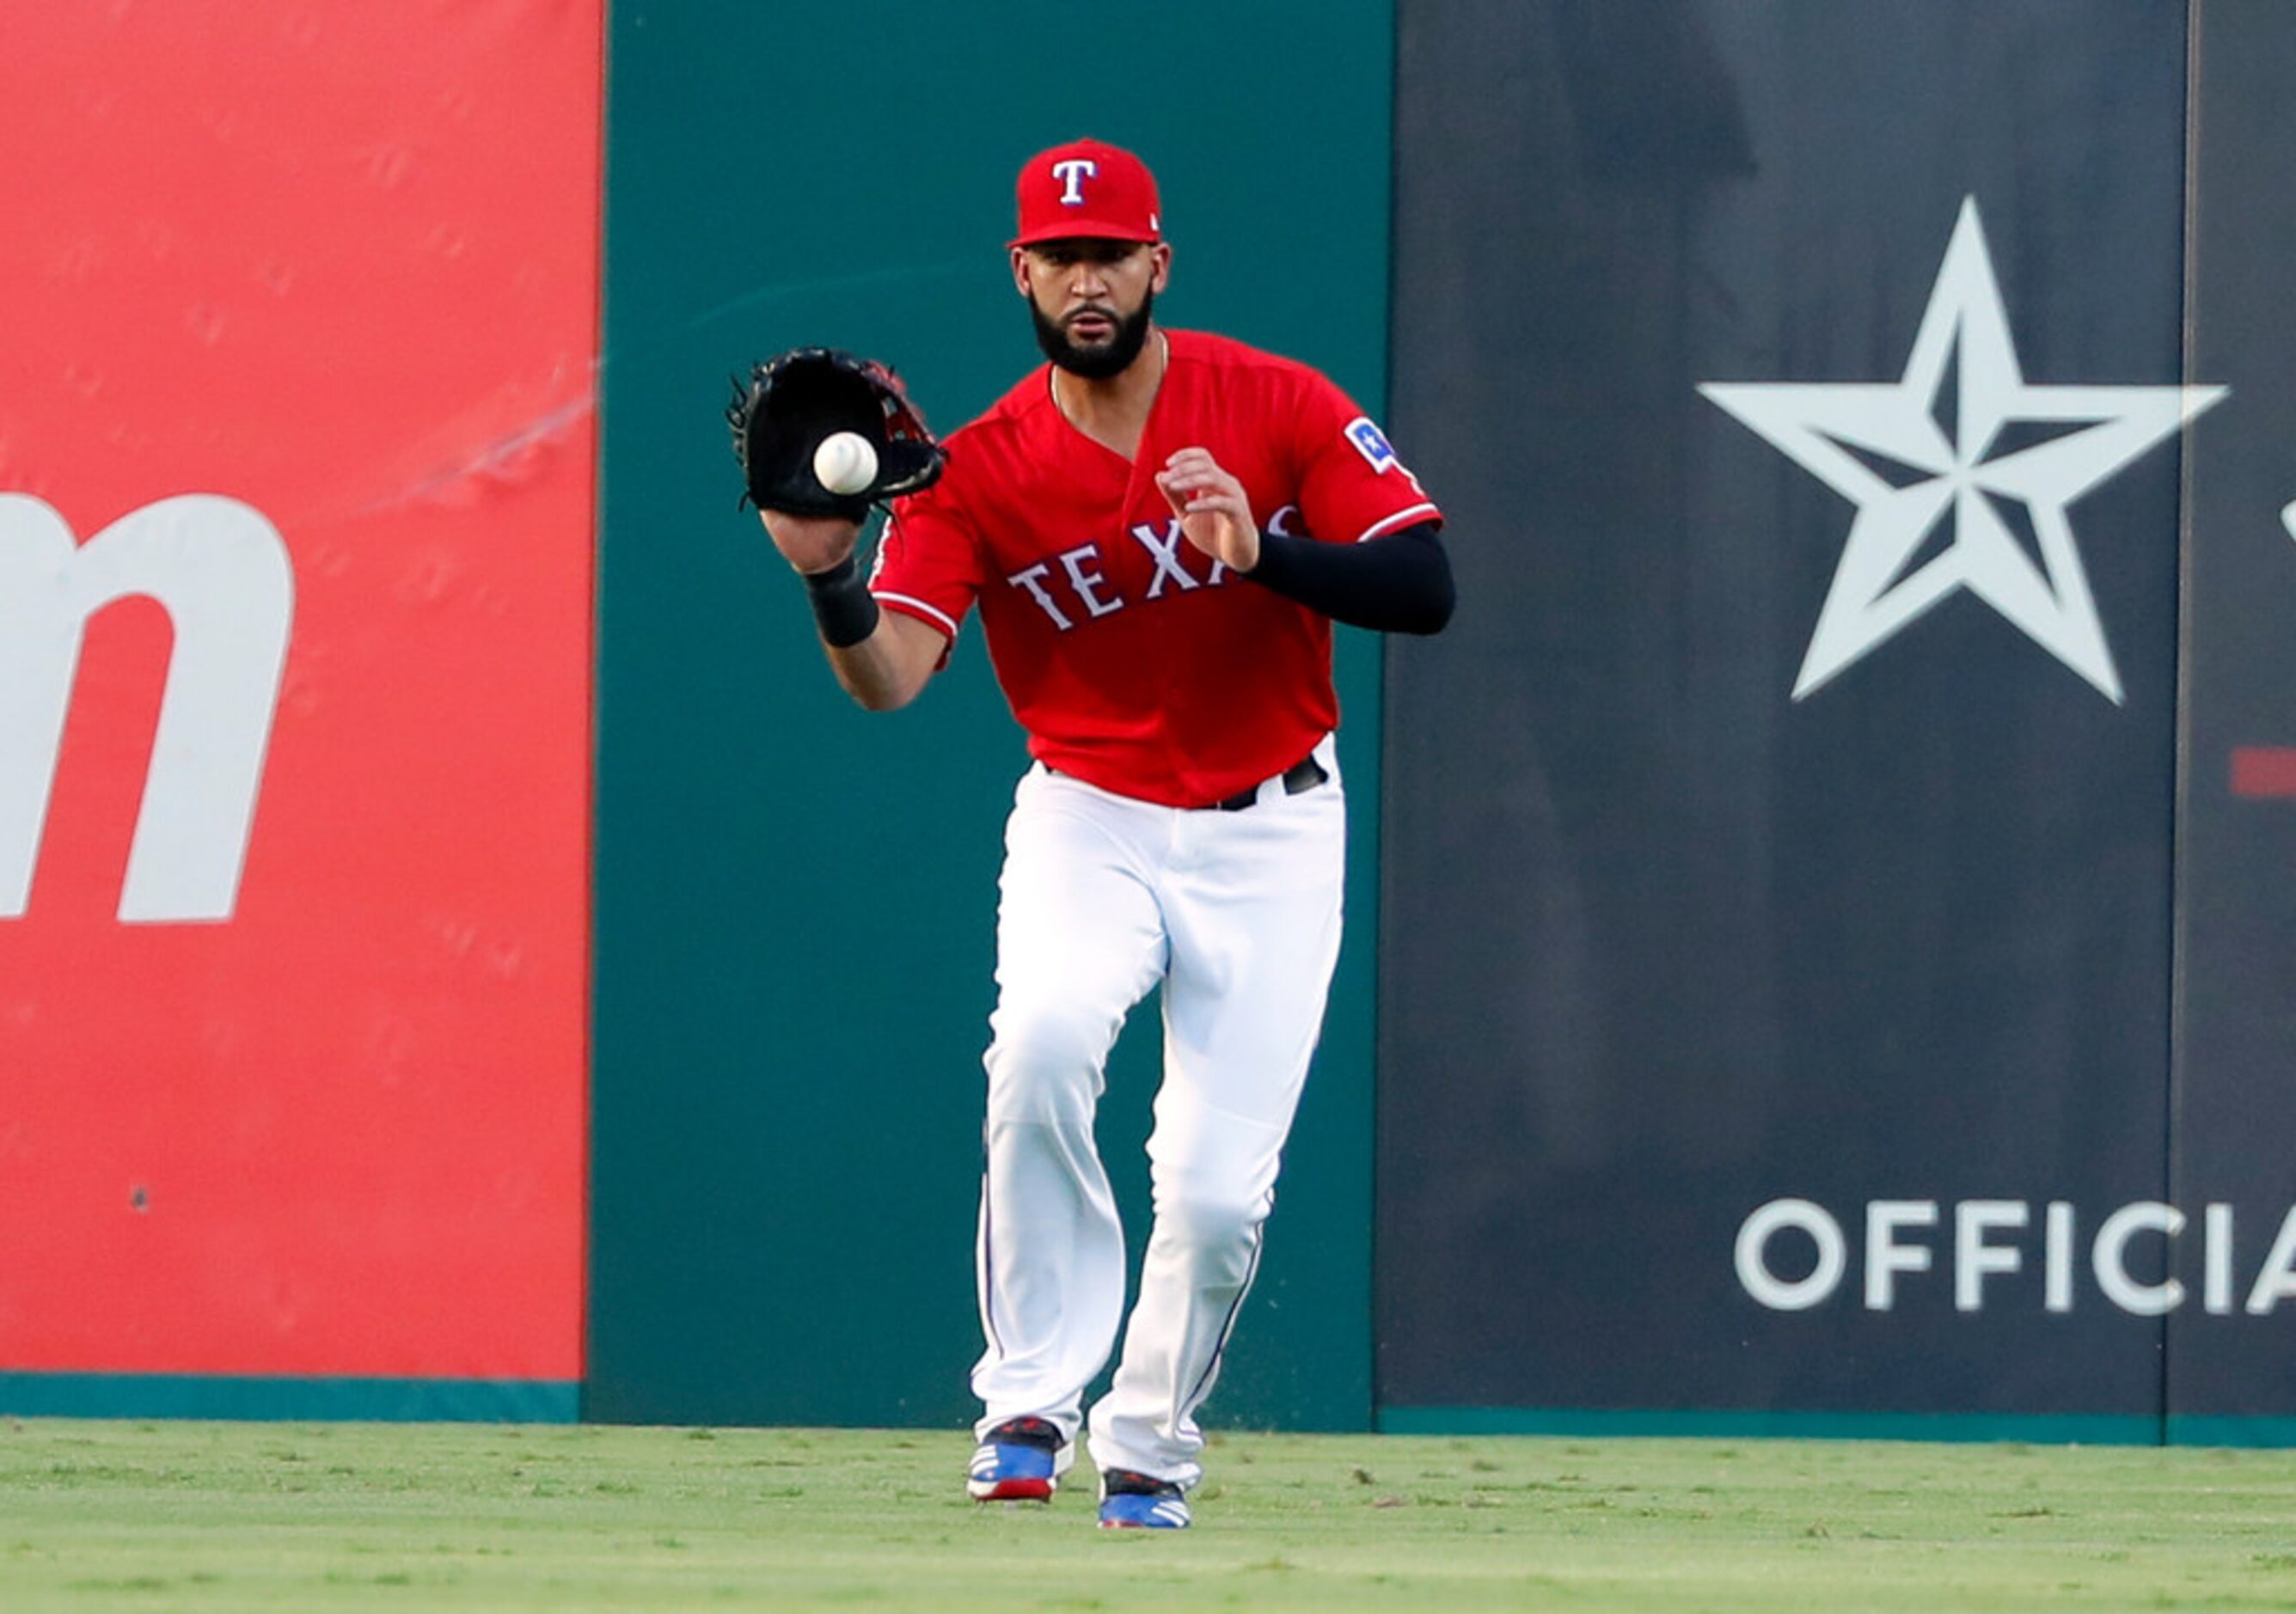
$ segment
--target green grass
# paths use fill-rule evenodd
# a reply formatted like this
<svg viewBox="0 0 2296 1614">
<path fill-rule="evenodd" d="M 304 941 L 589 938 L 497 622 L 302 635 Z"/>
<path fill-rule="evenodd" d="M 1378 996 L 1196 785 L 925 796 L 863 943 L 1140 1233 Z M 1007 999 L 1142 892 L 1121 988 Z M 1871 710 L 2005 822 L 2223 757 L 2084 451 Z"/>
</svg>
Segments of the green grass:
<svg viewBox="0 0 2296 1614">
<path fill-rule="evenodd" d="M 1768 1610 L 2296 1609 L 2296 1453 L 1789 1441 L 1236 1436 L 1216 1439 L 1192 1533 L 1097 1532 L 1086 1474 L 1049 1508 L 976 1507 L 960 1494 L 969 1440 L 960 1433 L 35 1421 L 0 1424 L 0 1609 L 913 1608 L 939 1610 Z"/>
</svg>

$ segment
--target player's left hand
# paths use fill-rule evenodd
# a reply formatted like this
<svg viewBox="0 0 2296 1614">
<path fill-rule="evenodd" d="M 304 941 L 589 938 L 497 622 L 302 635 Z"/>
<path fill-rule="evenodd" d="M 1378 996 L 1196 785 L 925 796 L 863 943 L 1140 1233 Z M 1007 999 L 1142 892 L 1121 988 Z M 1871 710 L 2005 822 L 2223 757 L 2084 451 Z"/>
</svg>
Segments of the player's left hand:
<svg viewBox="0 0 2296 1614">
<path fill-rule="evenodd" d="M 1260 536 L 1243 487 L 1201 447 L 1190 447 L 1173 454 L 1154 480 L 1180 521 L 1183 533 L 1193 547 L 1222 562 L 1231 572 L 1249 572 L 1257 565 L 1260 553 Z"/>
</svg>

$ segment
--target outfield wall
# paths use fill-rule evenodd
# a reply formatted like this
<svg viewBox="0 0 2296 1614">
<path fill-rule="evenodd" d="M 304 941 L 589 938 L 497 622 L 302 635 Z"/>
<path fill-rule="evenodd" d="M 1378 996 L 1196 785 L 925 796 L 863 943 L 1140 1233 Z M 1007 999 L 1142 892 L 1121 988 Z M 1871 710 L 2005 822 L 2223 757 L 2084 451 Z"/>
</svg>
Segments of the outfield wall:
<svg viewBox="0 0 2296 1614">
<path fill-rule="evenodd" d="M 728 367 L 800 342 L 825 341 L 894 358 L 932 423 L 953 428 L 995 400 L 1035 357 L 1004 260 L 1014 168 L 1032 151 L 1085 131 L 1153 154 L 1177 258 L 1162 314 L 1310 358 L 1360 397 L 1383 393 L 1390 22 L 1383 4 L 1302 0 L 1249 7 L 1184 0 L 1144 27 L 1008 4 L 912 10 L 898 29 L 827 7 L 620 7 L 611 14 L 604 365 L 597 953 L 589 1415 L 616 1420 L 967 1423 L 966 1372 L 980 1348 L 972 1277 L 992 932 L 1003 819 L 1026 756 L 969 623 L 946 676 L 909 711 L 862 715 L 826 676 L 804 603 L 742 512 L 719 418 Z M 1369 1419 L 1370 1064 L 1377 791 L 1364 788 L 1351 859 L 1351 930 L 1256 1290 L 1221 1388 L 1226 1413 L 1260 1425 L 1361 1429 Z M 1144 1140 L 1158 1055 L 1152 1004 L 1117 1050 L 1102 1120 L 1118 1192 L 1136 1213 L 1146 1202 Z M 1347 770 L 1377 779 L 1377 645 L 1352 634 L 1340 651 Z M 1181 91 L 1113 94 L 1111 76 Z M 866 60 L 866 84 L 816 63 Z"/>
<path fill-rule="evenodd" d="M 1377 1316 L 1382 1428 L 1900 1433 L 2103 1439 L 2276 1438 L 2290 1430 L 2296 1181 L 2288 1150 L 2289 864 L 2284 743 L 2296 557 L 2279 511 L 2290 493 L 2284 158 L 2296 14 L 2264 4 L 1854 4 L 1404 6 L 1400 14 L 1393 425 L 1456 518 L 1465 610 L 1453 634 L 1391 651 L 1381 1010 L 1380 1251 Z M 1500 284 L 1511 318 L 1491 318 L 1478 269 Z"/>
<path fill-rule="evenodd" d="M 598 6 L 515 6 L 386 29 L 348 3 L 281 8 L 169 0 L 142 7 L 19 7 L 1 56 L 0 414 L 0 1401 L 12 1410 L 483 1409 L 571 1417 L 582 1373 L 596 255 Z"/>
<path fill-rule="evenodd" d="M 1254 1427 L 2296 1439 L 2291 974 L 2292 478 L 2296 210 L 2284 180 L 2296 16 L 2272 0 L 1405 1 L 1177 7 L 1108 29 L 1016 2 L 864 13 L 713 3 L 444 8 L 395 33 L 346 0 L 258 17 L 212 0 L 28 19 L 0 70 L 17 229 L 0 249 L 0 1411 L 961 1425 L 976 1339 L 970 1258 L 998 833 L 1022 752 L 972 633 L 917 709 L 869 718 L 839 695 L 738 491 L 720 418 L 728 373 L 781 346 L 827 340 L 891 357 L 944 429 L 983 407 L 1031 357 L 1000 252 L 1018 159 L 1086 131 L 1151 157 L 1178 254 L 1164 315 L 1311 359 L 1374 409 L 1449 515 L 1461 612 L 1434 642 L 1339 635 L 1354 838 L 1349 945 L 1259 1281 L 1210 1418 Z M 1118 1047 L 1102 1129 L 1138 1248 L 1155 1033 L 1151 1014 Z"/>
</svg>

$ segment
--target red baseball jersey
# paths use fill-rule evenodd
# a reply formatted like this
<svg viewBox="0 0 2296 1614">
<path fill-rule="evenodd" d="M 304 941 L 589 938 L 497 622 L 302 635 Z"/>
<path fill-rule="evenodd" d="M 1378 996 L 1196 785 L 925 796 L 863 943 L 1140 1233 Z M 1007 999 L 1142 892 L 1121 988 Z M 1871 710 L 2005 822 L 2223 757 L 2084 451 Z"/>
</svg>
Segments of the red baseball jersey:
<svg viewBox="0 0 2296 1614">
<path fill-rule="evenodd" d="M 1226 798 L 1297 763 L 1338 721 L 1329 618 L 1234 575 L 1189 543 L 1152 477 L 1177 450 L 1199 446 L 1242 484 L 1262 529 L 1344 545 L 1442 518 L 1371 419 L 1316 369 L 1210 334 L 1176 331 L 1139 450 L 1129 462 L 1070 425 L 1053 397 L 1051 366 L 1040 366 L 982 416 L 949 437 L 947 472 L 935 487 L 897 502 L 870 583 L 879 602 L 955 635 L 977 602 L 996 674 L 1037 760 L 1115 793 L 1166 805 L 1198 807 Z"/>
</svg>

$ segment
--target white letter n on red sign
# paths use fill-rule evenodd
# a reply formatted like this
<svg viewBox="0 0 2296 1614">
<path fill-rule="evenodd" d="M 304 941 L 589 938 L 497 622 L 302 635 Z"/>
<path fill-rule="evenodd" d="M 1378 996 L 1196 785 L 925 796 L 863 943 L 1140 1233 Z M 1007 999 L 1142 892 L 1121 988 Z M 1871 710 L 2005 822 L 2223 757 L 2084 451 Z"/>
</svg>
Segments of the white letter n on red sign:
<svg viewBox="0 0 2296 1614">
<path fill-rule="evenodd" d="M 0 494 L 0 919 L 21 918 L 28 904 L 87 619 L 106 605 L 132 594 L 150 595 L 168 611 L 175 635 L 145 785 L 117 914 L 126 922 L 209 922 L 229 919 L 236 902 L 294 611 L 291 563 L 281 535 L 258 511 L 226 496 L 196 494 L 168 498 L 124 516 L 82 547 L 60 513 L 30 495 Z"/>
</svg>

